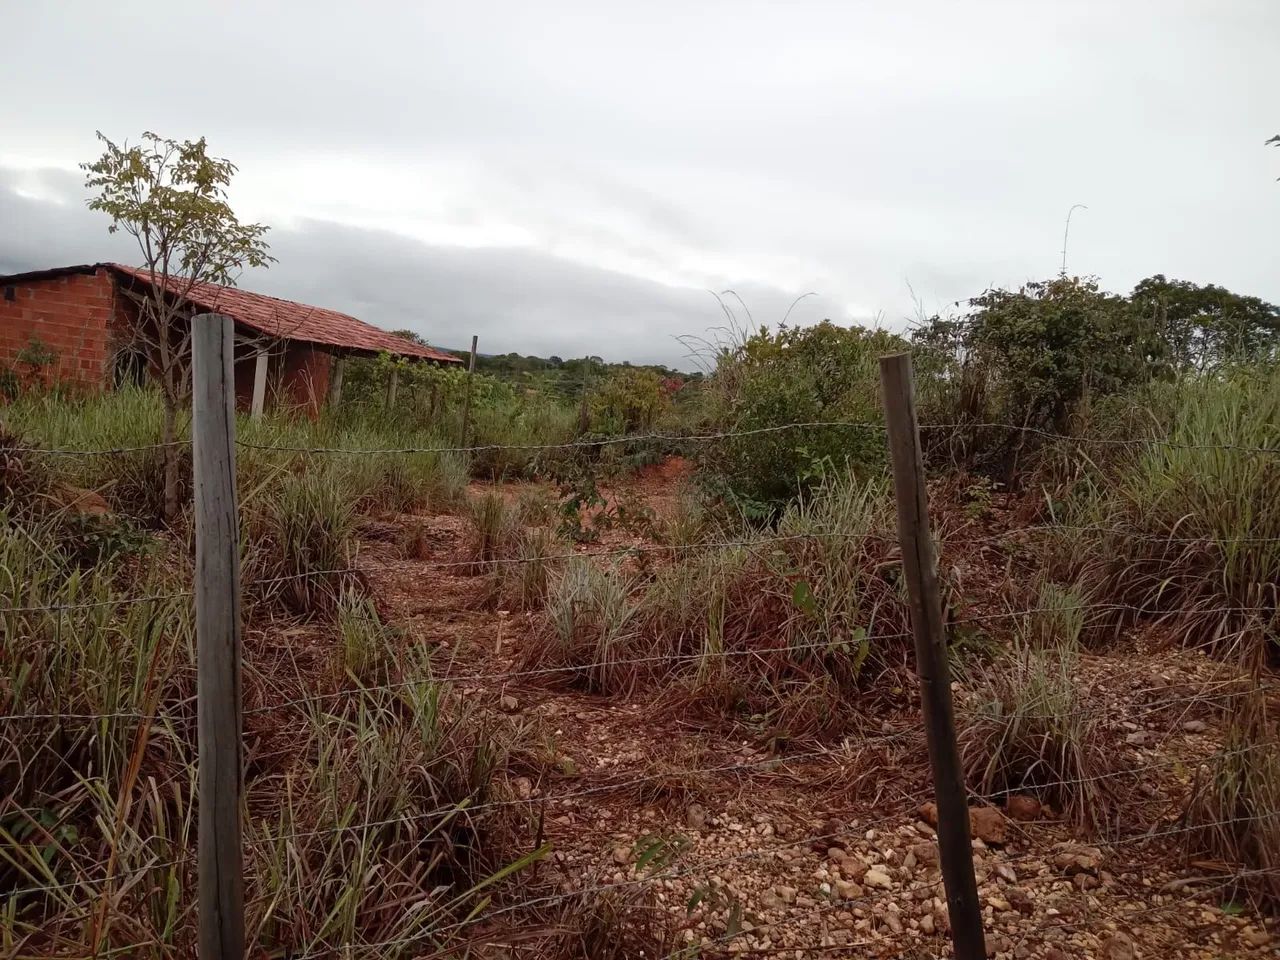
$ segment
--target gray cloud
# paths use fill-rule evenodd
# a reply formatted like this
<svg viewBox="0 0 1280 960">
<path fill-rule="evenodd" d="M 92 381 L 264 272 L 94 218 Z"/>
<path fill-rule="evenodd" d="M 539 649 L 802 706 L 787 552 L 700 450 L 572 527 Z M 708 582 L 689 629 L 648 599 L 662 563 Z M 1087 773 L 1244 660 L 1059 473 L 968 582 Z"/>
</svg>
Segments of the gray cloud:
<svg viewBox="0 0 1280 960">
<path fill-rule="evenodd" d="M 232 201 L 245 218 L 274 224 L 280 267 L 253 284 L 423 321 L 433 339 L 464 341 L 473 327 L 498 347 L 556 343 L 559 352 L 590 349 L 672 356 L 669 334 L 715 322 L 715 303 L 698 291 L 753 283 L 756 319 L 779 317 L 795 291 L 819 290 L 825 303 L 806 301 L 798 319 L 881 315 L 895 326 L 915 311 L 912 293 L 931 310 L 995 284 L 1012 285 L 1058 271 L 1063 217 L 1074 202 L 1089 204 L 1073 223 L 1069 268 L 1120 292 L 1156 271 L 1280 300 L 1273 225 L 1280 219 L 1280 153 L 1261 144 L 1279 129 L 1272 89 L 1280 7 L 1274 0 L 1094 0 L 1035 5 L 1018 0 L 921 0 L 913 4 L 688 2 L 426 4 L 389 0 L 367 11 L 333 0 L 284 0 L 247 9 L 201 2 L 70 0 L 12 5 L 4 25 L 17 42 L 0 57 L 0 90 L 8 91 L 0 167 L 69 169 L 95 154 L 94 129 L 125 138 L 150 128 L 177 138 L 207 135 L 213 150 L 241 164 Z M 22 237 L 0 222 L 0 253 L 18 243 L 45 264 L 74 249 L 110 250 L 98 232 L 74 235 L 61 210 L 36 223 L 23 202 Z M 157 73 L 155 53 L 181 50 L 180 63 Z"/>
<path fill-rule="evenodd" d="M 692 367 L 686 348 L 675 338 L 689 334 L 714 337 L 725 317 L 709 291 L 670 286 L 525 249 L 456 247 L 429 245 L 384 231 L 360 229 L 332 222 L 305 221 L 269 234 L 276 265 L 241 277 L 240 286 L 264 293 L 340 310 L 390 329 L 413 329 L 440 346 L 464 347 L 476 333 L 483 351 L 570 355 L 590 353 L 609 359 Z M 80 177 L 59 170 L 16 171 L 0 167 L 0 221 L 8 226 L 0 235 L 0 274 L 101 260 L 137 261 L 131 239 L 106 234 L 107 219 L 85 207 Z M 734 288 L 757 321 L 779 322 L 798 294 L 744 281 Z M 839 314 L 836 305 L 812 296 L 797 306 L 792 319 L 808 322 Z"/>
</svg>

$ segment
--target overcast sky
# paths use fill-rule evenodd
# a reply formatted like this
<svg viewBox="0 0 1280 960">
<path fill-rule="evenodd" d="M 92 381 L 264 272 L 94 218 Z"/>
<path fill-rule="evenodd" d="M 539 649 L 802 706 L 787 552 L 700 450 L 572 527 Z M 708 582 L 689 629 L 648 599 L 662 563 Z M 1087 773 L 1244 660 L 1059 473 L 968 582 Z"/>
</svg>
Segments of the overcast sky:
<svg viewBox="0 0 1280 960">
<path fill-rule="evenodd" d="M 240 165 L 232 200 L 242 218 L 271 224 L 276 267 L 241 279 L 243 287 L 346 311 L 386 327 L 412 327 L 440 346 L 463 346 L 478 332 L 482 349 L 685 363 L 675 334 L 702 334 L 722 320 L 711 291 L 737 290 L 757 321 L 778 322 L 797 295 L 811 291 L 791 319 L 878 322 L 894 327 L 993 285 L 1015 284 L 1059 271 L 1064 217 L 1075 202 L 1067 266 L 1121 292 L 1156 271 L 1280 300 L 1280 150 L 1262 144 L 1280 129 L 1280 3 L 1275 0 L 988 2 L 748 2 L 330 3 L 63 2 L 6 4 L 0 72 L 0 272 L 135 256 L 88 210 L 77 163 L 97 156 L 96 129 L 119 141 L 149 129 L 174 138 L 207 136 L 212 152 Z"/>
</svg>

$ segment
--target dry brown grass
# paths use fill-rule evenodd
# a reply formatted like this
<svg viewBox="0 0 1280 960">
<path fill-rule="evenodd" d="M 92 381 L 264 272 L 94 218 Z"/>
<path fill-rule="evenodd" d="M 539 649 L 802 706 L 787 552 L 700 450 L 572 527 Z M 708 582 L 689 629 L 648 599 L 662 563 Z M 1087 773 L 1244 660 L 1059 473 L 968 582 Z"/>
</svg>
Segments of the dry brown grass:
<svg viewBox="0 0 1280 960">
<path fill-rule="evenodd" d="M 1265 700 L 1259 691 L 1238 699 L 1224 745 L 1202 776 L 1187 808 L 1187 822 L 1192 831 L 1189 840 L 1192 852 L 1205 852 L 1245 868 L 1242 886 L 1260 900 L 1280 907 L 1280 728 L 1266 716 Z"/>
</svg>

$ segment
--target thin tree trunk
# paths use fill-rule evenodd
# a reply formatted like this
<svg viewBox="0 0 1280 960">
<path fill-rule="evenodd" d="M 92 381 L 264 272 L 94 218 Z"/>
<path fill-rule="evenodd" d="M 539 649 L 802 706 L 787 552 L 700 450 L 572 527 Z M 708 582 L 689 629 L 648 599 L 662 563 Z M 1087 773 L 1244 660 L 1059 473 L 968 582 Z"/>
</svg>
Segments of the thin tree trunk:
<svg viewBox="0 0 1280 960">
<path fill-rule="evenodd" d="M 164 473 L 164 496 L 163 507 L 165 522 L 172 523 L 178 516 L 179 449 L 175 442 L 177 438 L 177 417 L 178 413 L 176 400 L 164 391 L 164 413 L 162 434 Z"/>
</svg>

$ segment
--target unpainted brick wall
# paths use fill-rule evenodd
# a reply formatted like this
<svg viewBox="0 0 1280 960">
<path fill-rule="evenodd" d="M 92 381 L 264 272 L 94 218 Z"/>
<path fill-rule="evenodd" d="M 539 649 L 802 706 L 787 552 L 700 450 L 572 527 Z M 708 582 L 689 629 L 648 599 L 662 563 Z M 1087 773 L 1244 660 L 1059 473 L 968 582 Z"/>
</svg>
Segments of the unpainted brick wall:
<svg viewBox="0 0 1280 960">
<path fill-rule="evenodd" d="M 56 359 L 43 374 L 46 383 L 75 383 L 98 389 L 107 381 L 108 328 L 111 320 L 115 290 L 113 280 L 104 268 L 92 274 L 76 274 L 0 287 L 0 369 L 11 370 L 23 377 L 30 370 L 19 363 L 19 355 L 35 340 L 56 355 Z"/>
</svg>

